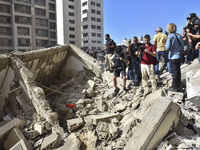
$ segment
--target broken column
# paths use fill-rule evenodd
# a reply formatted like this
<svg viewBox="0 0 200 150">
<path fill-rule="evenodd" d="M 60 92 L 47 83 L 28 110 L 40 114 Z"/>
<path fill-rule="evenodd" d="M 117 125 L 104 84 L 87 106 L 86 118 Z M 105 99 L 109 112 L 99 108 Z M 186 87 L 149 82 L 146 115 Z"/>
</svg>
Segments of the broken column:
<svg viewBox="0 0 200 150">
<path fill-rule="evenodd" d="M 135 127 L 133 131 L 133 135 L 126 144 L 125 149 L 126 150 L 134 149 L 135 150 L 154 149 L 159 145 L 163 138 L 169 131 L 172 128 L 176 127 L 179 121 L 180 114 L 180 110 L 178 105 L 174 103 L 170 100 L 166 98 L 161 98 L 155 102 L 149 109 L 146 113 L 145 117 L 142 120 L 140 124 Z"/>
</svg>

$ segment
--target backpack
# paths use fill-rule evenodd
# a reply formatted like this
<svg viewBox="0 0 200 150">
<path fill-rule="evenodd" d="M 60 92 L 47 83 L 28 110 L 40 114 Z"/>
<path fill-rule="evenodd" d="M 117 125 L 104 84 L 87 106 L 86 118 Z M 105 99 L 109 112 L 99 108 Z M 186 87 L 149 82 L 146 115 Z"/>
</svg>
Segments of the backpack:
<svg viewBox="0 0 200 150">
<path fill-rule="evenodd" d="M 115 52 L 116 43 L 113 41 L 115 40 L 109 39 L 114 43 L 115 47 L 113 48 L 111 48 L 112 54 Z"/>
<path fill-rule="evenodd" d="M 158 62 L 157 57 L 151 56 L 153 57 L 154 65 L 157 65 L 159 61 Z M 153 52 L 152 49 L 152 44 L 151 47 L 150 51 Z"/>
</svg>

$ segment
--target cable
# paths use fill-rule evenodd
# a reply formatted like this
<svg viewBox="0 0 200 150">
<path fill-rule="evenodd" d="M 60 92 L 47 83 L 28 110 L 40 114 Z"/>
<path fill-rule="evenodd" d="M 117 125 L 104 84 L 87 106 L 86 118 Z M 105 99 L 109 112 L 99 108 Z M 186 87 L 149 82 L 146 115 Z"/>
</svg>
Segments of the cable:
<svg viewBox="0 0 200 150">
<path fill-rule="evenodd" d="M 5 96 L 3 95 L 7 95 L 18 90 L 19 89 L 23 87 L 21 86 L 18 87 L 12 90 L 7 93 L 1 94 L 0 97 Z"/>
</svg>

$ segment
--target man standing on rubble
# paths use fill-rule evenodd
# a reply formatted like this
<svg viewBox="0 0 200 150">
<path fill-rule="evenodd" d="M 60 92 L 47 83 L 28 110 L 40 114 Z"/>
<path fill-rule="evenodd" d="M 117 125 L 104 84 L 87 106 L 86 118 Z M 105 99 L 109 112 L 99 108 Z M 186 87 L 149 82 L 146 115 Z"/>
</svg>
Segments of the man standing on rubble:
<svg viewBox="0 0 200 150">
<path fill-rule="evenodd" d="M 110 60 L 113 54 L 114 50 L 116 46 L 116 44 L 111 38 L 110 40 L 110 36 L 111 35 L 107 34 L 105 36 L 106 41 L 106 45 L 104 49 L 105 53 L 105 55 L 106 67 L 108 71 L 111 71 L 111 66 L 112 68 Z"/>
<path fill-rule="evenodd" d="M 137 51 L 136 54 L 139 56 L 137 57 L 141 57 L 141 64 L 142 80 L 142 84 L 144 91 L 144 96 L 145 96 L 149 93 L 148 84 L 148 75 L 152 84 L 152 91 L 156 91 L 157 90 L 157 86 L 155 78 L 154 67 L 154 58 L 152 57 L 156 57 L 156 51 L 155 46 L 150 43 L 150 35 L 145 35 L 144 38 L 145 44 L 142 50 L 141 51 Z"/>
<path fill-rule="evenodd" d="M 121 46 L 117 46 L 115 50 L 115 55 L 113 56 L 114 58 L 114 66 L 112 67 L 114 71 L 114 75 L 113 80 L 115 89 L 114 92 L 114 96 L 116 96 L 118 94 L 119 90 L 119 88 L 117 86 L 117 77 L 120 77 L 120 73 L 122 74 L 123 78 L 123 89 L 126 93 L 127 92 L 126 85 L 126 62 L 127 62 L 125 58 L 125 55 Z"/>
<path fill-rule="evenodd" d="M 137 86 L 140 84 L 141 76 L 141 72 L 139 59 L 136 55 L 136 53 L 139 49 L 139 47 L 143 44 L 139 43 L 138 44 L 138 39 L 135 35 L 133 38 L 133 44 L 129 44 L 127 49 L 127 53 L 128 51 L 131 55 L 132 59 L 132 65 L 134 77 L 134 85 Z"/>
<path fill-rule="evenodd" d="M 171 73 L 169 63 L 168 55 L 168 51 L 166 51 L 165 46 L 167 39 L 167 35 L 162 33 L 162 28 L 160 27 L 159 26 L 156 30 L 156 34 L 153 38 L 153 41 L 156 48 L 157 58 L 158 62 L 160 59 L 161 55 L 164 58 L 165 62 L 167 65 L 169 73 Z M 155 70 L 156 80 L 159 80 L 159 62 L 155 65 Z"/>
</svg>

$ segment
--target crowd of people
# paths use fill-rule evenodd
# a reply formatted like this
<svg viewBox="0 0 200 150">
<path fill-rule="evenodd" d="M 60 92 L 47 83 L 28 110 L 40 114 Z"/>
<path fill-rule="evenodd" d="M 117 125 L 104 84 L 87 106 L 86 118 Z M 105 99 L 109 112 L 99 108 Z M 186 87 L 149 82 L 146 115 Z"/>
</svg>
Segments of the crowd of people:
<svg viewBox="0 0 200 150">
<path fill-rule="evenodd" d="M 138 38 L 135 36 L 133 37 L 132 42 L 130 41 L 126 50 L 123 49 L 122 46 L 116 46 L 116 43 L 111 39 L 109 34 L 105 34 L 106 44 L 104 49 L 105 55 L 105 67 L 106 71 L 110 71 L 114 75 L 113 80 L 115 89 L 114 91 L 114 95 L 118 95 L 119 89 L 117 86 L 117 77 L 120 77 L 120 73 L 123 78 L 123 87 L 124 91 L 127 91 L 126 84 L 126 79 L 133 80 L 135 86 L 142 85 L 144 92 L 143 94 L 146 95 L 149 93 L 157 90 L 157 83 L 160 79 L 159 62 L 161 58 L 164 59 L 169 72 L 172 76 L 172 86 L 168 90 L 174 91 L 178 92 L 181 91 L 181 71 L 180 67 L 183 62 L 189 64 L 196 58 L 198 58 L 200 64 L 200 54 L 199 56 L 200 48 L 200 19 L 195 13 L 191 13 L 189 17 L 185 18 L 187 19 L 186 27 L 183 28 L 183 33 L 180 34 L 176 33 L 178 27 L 173 23 L 169 24 L 164 34 L 161 27 L 156 28 L 156 34 L 153 38 L 153 43 L 151 43 L 151 37 L 147 33 L 144 37 L 144 44 L 138 42 Z M 148 78 L 151 82 L 151 92 L 149 89 L 148 82 Z M 126 73 L 126 67 L 128 71 Z"/>
</svg>

